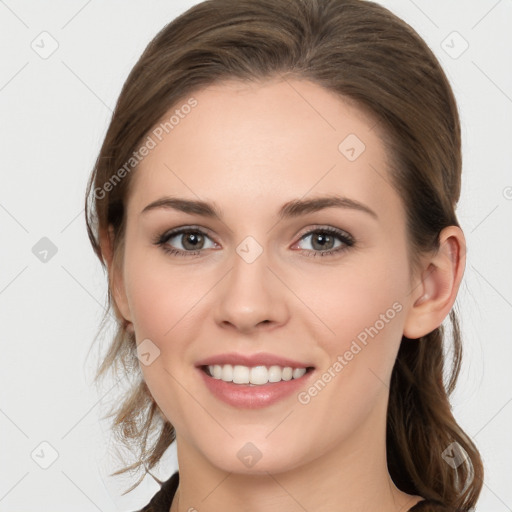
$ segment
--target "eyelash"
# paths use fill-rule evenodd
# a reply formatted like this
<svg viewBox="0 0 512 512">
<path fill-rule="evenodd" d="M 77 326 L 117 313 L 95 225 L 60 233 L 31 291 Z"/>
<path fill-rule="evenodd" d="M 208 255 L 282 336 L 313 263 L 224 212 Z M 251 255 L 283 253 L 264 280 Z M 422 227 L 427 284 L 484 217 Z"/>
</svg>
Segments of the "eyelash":
<svg viewBox="0 0 512 512">
<path fill-rule="evenodd" d="M 204 249 L 193 251 L 184 251 L 179 249 L 171 248 L 167 245 L 168 240 L 180 234 L 189 233 L 199 234 L 211 238 L 202 229 L 192 226 L 179 228 L 162 233 L 155 238 L 153 242 L 155 245 L 160 246 L 165 253 L 177 256 L 185 256 L 189 257 L 199 255 Z M 314 234 L 325 233 L 336 236 L 344 245 L 334 249 L 324 251 L 304 250 L 303 251 L 309 252 L 311 257 L 323 257 L 341 253 L 347 250 L 355 244 L 353 237 L 346 232 L 332 227 L 323 227 L 314 229 L 305 233 L 300 237 L 299 241 Z"/>
</svg>

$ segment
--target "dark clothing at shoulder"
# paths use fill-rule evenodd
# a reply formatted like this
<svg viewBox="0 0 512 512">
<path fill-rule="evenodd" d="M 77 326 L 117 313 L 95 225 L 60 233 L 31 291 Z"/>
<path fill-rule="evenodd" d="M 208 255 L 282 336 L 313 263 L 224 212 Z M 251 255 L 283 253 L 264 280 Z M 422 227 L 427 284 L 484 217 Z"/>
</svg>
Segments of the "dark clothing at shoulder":
<svg viewBox="0 0 512 512">
<path fill-rule="evenodd" d="M 146 506 L 135 512 L 169 512 L 171 505 L 179 483 L 179 473 L 175 472 L 169 479 L 164 482 L 161 487 Z"/>
<path fill-rule="evenodd" d="M 146 506 L 138 511 L 134 512 L 169 512 L 171 505 L 179 483 L 179 473 L 177 470 L 169 479 L 163 483 L 161 487 Z M 428 500 L 424 500 L 419 502 L 407 512 L 456 512 L 438 502 Z"/>
</svg>

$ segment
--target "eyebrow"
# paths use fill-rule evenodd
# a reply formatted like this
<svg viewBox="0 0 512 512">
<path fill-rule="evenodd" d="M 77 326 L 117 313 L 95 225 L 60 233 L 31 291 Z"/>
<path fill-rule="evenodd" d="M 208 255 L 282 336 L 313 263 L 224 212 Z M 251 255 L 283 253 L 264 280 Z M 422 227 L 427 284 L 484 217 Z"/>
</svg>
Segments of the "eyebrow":
<svg viewBox="0 0 512 512">
<path fill-rule="evenodd" d="M 366 213 L 378 220 L 377 214 L 367 206 L 355 200 L 337 195 L 319 197 L 303 200 L 298 199 L 287 202 L 282 206 L 278 212 L 279 219 L 291 218 L 333 207 L 356 210 Z M 186 213 L 193 214 L 215 219 L 221 220 L 223 216 L 221 211 L 213 204 L 199 200 L 193 200 L 169 196 L 165 196 L 149 204 L 141 211 L 141 215 L 149 211 L 157 209 L 170 209 Z"/>
</svg>

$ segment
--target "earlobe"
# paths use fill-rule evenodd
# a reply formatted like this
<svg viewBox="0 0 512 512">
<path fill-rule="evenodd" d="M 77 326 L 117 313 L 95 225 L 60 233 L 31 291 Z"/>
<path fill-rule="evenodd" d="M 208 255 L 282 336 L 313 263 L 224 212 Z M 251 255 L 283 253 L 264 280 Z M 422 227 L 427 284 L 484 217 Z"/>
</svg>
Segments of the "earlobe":
<svg viewBox="0 0 512 512">
<path fill-rule="evenodd" d="M 463 275 L 465 264 L 465 240 L 462 230 L 456 226 L 448 226 L 442 230 L 439 236 L 439 250 L 435 253 L 426 258 L 423 272 L 419 281 L 415 286 L 411 294 L 412 304 L 405 322 L 403 336 L 412 339 L 417 339 L 431 332 L 440 326 L 453 307 Z"/>
<path fill-rule="evenodd" d="M 124 281 L 121 269 L 119 269 L 114 257 L 114 233 L 113 226 L 109 224 L 108 232 L 105 231 L 100 234 L 100 244 L 103 259 L 108 270 L 109 284 L 112 296 L 114 300 L 114 304 L 118 317 L 126 319 L 124 321 L 132 322 L 124 285 Z"/>
</svg>

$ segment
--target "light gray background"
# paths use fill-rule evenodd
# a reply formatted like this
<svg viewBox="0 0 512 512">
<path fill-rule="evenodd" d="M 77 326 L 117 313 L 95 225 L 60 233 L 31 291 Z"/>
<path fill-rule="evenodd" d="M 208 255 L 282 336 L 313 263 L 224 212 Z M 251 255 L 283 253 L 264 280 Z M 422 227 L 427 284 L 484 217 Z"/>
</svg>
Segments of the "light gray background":
<svg viewBox="0 0 512 512">
<path fill-rule="evenodd" d="M 1 111 L 0 216 L 2 247 L 0 258 L 1 381 L 0 386 L 0 511 L 50 510 L 55 511 L 128 511 L 143 507 L 159 487 L 148 477 L 134 492 L 122 497 L 121 492 L 130 485 L 128 479 L 107 477 L 118 466 L 106 426 L 98 419 L 117 391 L 114 383 L 99 395 L 92 383 L 94 357 L 85 358 L 102 315 L 106 294 L 106 279 L 86 237 L 83 208 L 85 186 L 123 82 L 147 43 L 166 23 L 198 1 L 28 1 L 0 0 L 0 107 Z M 512 393 L 510 366 L 512 359 L 512 278 L 511 262 L 512 178 L 512 69 L 511 0 L 446 1 L 440 0 L 388 0 L 381 2 L 415 28 L 439 58 L 457 95 L 463 128 L 464 168 L 462 198 L 457 212 L 468 241 L 468 258 L 464 282 L 458 299 L 465 346 L 464 368 L 453 401 L 455 416 L 481 449 L 486 468 L 486 480 L 477 510 L 487 512 L 512 511 L 512 437 Z M 32 251 L 42 237 L 48 237 L 58 250 L 43 263 Z M 176 469 L 175 448 L 171 448 L 156 474 L 165 479 Z M 53 54 L 44 59 L 30 45 L 51 48 L 50 36 L 39 36 L 46 30 L 59 45 Z M 59 456 L 46 470 L 40 466 L 51 462 L 54 449 Z M 465 39 L 470 46 L 460 55 Z"/>
</svg>

